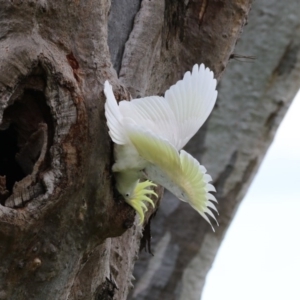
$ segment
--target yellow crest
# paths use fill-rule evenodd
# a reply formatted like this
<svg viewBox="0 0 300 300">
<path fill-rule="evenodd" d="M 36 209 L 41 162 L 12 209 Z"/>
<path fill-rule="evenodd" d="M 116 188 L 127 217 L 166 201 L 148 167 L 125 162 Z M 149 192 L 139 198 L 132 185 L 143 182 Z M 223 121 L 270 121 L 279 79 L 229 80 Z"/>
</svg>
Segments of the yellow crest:
<svg viewBox="0 0 300 300">
<path fill-rule="evenodd" d="M 126 202 L 134 208 L 138 214 L 140 218 L 140 220 L 139 225 L 143 223 L 144 221 L 144 215 L 145 213 L 148 209 L 145 203 L 143 202 L 147 202 L 151 204 L 153 208 L 155 207 L 154 203 L 148 195 L 153 195 L 157 197 L 159 196 L 152 190 L 148 189 L 149 187 L 153 186 L 157 186 L 157 185 L 148 180 L 145 181 L 137 184 L 135 188 L 131 198 L 127 201 Z"/>
</svg>

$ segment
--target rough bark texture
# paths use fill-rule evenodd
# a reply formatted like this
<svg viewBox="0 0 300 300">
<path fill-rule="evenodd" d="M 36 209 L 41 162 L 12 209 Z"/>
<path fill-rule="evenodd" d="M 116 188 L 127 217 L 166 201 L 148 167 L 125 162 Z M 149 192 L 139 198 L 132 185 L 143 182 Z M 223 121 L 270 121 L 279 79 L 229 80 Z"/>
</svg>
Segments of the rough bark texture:
<svg viewBox="0 0 300 300">
<path fill-rule="evenodd" d="M 235 55 L 226 69 L 219 87 L 219 95 L 215 109 L 209 121 L 189 143 L 187 149 L 205 165 L 214 179 L 219 203 L 219 226 L 214 234 L 204 223 L 195 212 L 168 193 L 164 197 L 156 217 L 152 222 L 153 250 L 155 255 L 151 258 L 146 254 L 142 254 L 136 265 L 134 275 L 137 279 L 131 299 L 163 299 L 198 300 L 204 285 L 205 279 L 228 227 L 256 172 L 274 136 L 276 130 L 300 85 L 300 13 L 298 1 L 277 1 L 261 0 L 254 3 L 240 41 L 234 51 Z M 250 58 L 240 58 L 239 55 L 254 56 L 254 60 Z"/>
<path fill-rule="evenodd" d="M 251 0 L 188 0 L 184 1 L 164 0 L 123 0 L 89 0 L 63 1 L 0 0 L 0 225 L 0 299 L 70 299 L 126 299 L 131 286 L 133 266 L 138 254 L 141 228 L 134 224 L 134 211 L 114 194 L 111 170 L 112 159 L 112 144 L 108 136 L 104 113 L 103 83 L 108 78 L 113 85 L 116 98 L 121 99 L 143 96 L 162 93 L 196 63 L 204 63 L 212 69 L 219 78 L 233 52 L 235 44 L 246 21 Z M 199 216 L 186 205 L 173 201 L 167 195 L 154 223 L 155 257 L 142 260 L 136 271 L 138 281 L 133 295 L 140 299 L 197 299 L 204 281 L 199 276 L 205 276 L 226 229 L 295 91 L 296 73 L 299 68 L 299 43 L 295 35 L 300 33 L 295 7 L 289 15 L 290 33 L 282 32 L 279 26 L 270 46 L 254 40 L 251 55 L 263 54 L 256 73 L 252 73 L 253 64 L 245 64 L 245 70 L 237 69 L 236 81 L 244 80 L 251 97 L 243 100 L 239 88 L 226 90 L 225 82 L 218 104 L 210 121 L 190 145 L 191 152 L 202 161 L 216 180 L 220 202 L 220 228 L 214 236 Z M 273 0 L 271 6 L 261 10 L 260 25 L 266 24 L 264 35 L 269 37 L 268 28 L 287 22 L 284 18 L 276 23 L 276 12 L 288 17 L 290 7 Z M 259 89 L 240 74 L 261 74 Z M 274 60 L 264 67 L 270 50 L 275 51 Z M 296 5 L 296 0 L 290 0 L 290 6 Z M 278 46 L 282 35 L 284 42 Z M 291 93 L 284 93 L 290 87 Z"/>
<path fill-rule="evenodd" d="M 120 235 L 134 223 L 134 212 L 122 202 L 113 200 L 111 173 L 111 143 L 108 136 L 103 111 L 104 100 L 102 90 L 104 80 L 113 76 L 107 40 L 107 20 L 110 5 L 108 1 L 12 1 L 0 1 L 1 24 L 0 29 L 0 63 L 1 173 L 2 177 L 0 215 L 1 219 L 0 248 L 1 263 L 0 274 L 0 299 L 91 299 L 106 294 L 110 289 L 110 262 L 116 260 L 118 249 L 106 238 Z M 126 290 L 128 285 L 125 279 L 121 285 Z M 124 273 L 128 272 L 124 258 Z"/>
</svg>

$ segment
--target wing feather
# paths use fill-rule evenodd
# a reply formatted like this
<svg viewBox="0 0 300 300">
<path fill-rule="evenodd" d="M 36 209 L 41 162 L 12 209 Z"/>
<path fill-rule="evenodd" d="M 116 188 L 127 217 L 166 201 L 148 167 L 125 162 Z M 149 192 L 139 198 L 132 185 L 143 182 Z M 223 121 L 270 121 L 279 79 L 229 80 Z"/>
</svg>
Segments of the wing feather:
<svg viewBox="0 0 300 300">
<path fill-rule="evenodd" d="M 172 177 L 176 174 L 180 173 L 181 168 L 179 154 L 176 148 L 167 140 L 146 130 L 140 126 L 138 126 L 129 120 L 126 119 L 126 126 L 125 126 L 127 134 L 140 156 L 146 160 L 150 163 L 158 167 L 164 171 L 168 176 Z"/>
<path fill-rule="evenodd" d="M 207 220 L 204 216 L 206 214 L 210 215 L 211 217 L 215 219 L 215 217 L 210 209 L 217 211 L 216 207 L 210 202 L 215 200 L 213 195 L 209 194 L 209 191 L 215 191 L 215 189 L 212 185 L 207 182 L 211 180 L 211 176 L 205 174 L 206 169 L 204 173 L 200 163 L 189 154 L 183 150 L 181 150 L 180 153 L 181 168 L 182 172 L 180 178 L 176 183 L 184 190 L 187 195 L 187 199 L 190 205 L 197 211 Z"/>
<path fill-rule="evenodd" d="M 124 127 L 122 123 L 123 121 L 123 117 L 121 113 L 120 114 L 119 106 L 116 100 L 112 90 L 112 87 L 108 81 L 105 81 L 104 88 L 104 92 L 106 97 L 105 108 L 105 115 L 107 120 L 107 124 L 109 129 L 109 133 L 111 137 L 112 140 L 117 144 L 123 145 L 128 143 L 128 139 L 124 130 Z"/>
<path fill-rule="evenodd" d="M 152 164 L 148 165 L 145 170 L 145 174 L 149 180 L 153 180 L 166 188 L 182 201 L 187 202 L 212 226 L 211 222 L 208 215 L 217 221 L 212 211 L 213 210 L 218 214 L 217 208 L 215 206 L 212 202 L 217 202 L 216 198 L 208 192 L 216 189 L 208 183 L 212 178 L 206 174 L 206 169 L 195 159 L 182 149 L 180 152 L 180 171 L 176 170 L 173 172 L 161 168 L 162 164 L 159 166 Z"/>
<path fill-rule="evenodd" d="M 133 100 L 129 102 L 127 101 L 120 101 L 120 111 L 124 118 L 130 118 L 137 124 L 151 132 L 155 135 L 158 135 L 167 140 L 174 145 L 176 141 L 176 137 L 178 136 L 175 117 L 167 101 L 163 97 L 155 96 L 150 96 L 152 97 L 147 97 Z"/>
<path fill-rule="evenodd" d="M 216 86 L 216 81 L 212 72 L 202 64 L 200 66 L 194 65 L 192 72 L 186 72 L 182 80 L 179 81 L 165 92 L 165 97 L 153 96 L 137 99 L 130 101 L 120 101 L 120 111 L 123 117 L 130 118 L 135 122 L 154 134 L 158 135 L 167 140 L 178 150 L 182 149 L 184 146 L 199 129 L 205 121 L 212 110 L 216 100 L 217 95 Z"/>
<path fill-rule="evenodd" d="M 166 101 L 168 102 L 175 116 L 178 135 L 177 141 L 175 146 L 178 150 L 183 148 L 185 145 L 204 123 L 211 112 L 215 103 L 217 97 L 216 84 L 213 73 L 209 68 L 205 68 L 202 63 L 200 67 L 196 64 L 193 68 L 192 72 L 186 72 L 182 80 L 178 81 L 175 85 L 171 86 L 169 90 L 166 91 L 165 96 Z"/>
</svg>

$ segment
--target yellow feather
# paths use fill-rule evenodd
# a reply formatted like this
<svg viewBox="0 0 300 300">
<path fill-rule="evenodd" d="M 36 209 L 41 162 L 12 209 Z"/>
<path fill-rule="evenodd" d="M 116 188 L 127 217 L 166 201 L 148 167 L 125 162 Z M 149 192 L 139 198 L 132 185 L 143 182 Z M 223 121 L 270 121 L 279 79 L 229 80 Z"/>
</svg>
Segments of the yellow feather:
<svg viewBox="0 0 300 300">
<path fill-rule="evenodd" d="M 171 145 L 168 141 L 158 136 L 155 136 L 151 133 L 133 125 L 128 125 L 128 135 L 131 141 L 137 150 L 140 156 L 160 169 L 167 176 L 164 176 L 166 182 L 158 182 L 164 186 L 168 186 L 168 183 L 172 182 L 182 190 L 179 195 L 175 192 L 174 194 L 180 199 L 186 201 L 211 225 L 210 221 L 206 214 L 210 215 L 216 220 L 214 216 L 211 212 L 210 197 L 209 191 L 215 191 L 214 187 L 207 182 L 211 180 L 211 176 L 205 177 L 206 169 L 195 159 L 189 154 L 182 149 L 179 154 L 175 147 Z"/>
<path fill-rule="evenodd" d="M 144 217 L 145 213 L 148 209 L 144 202 L 147 202 L 151 204 L 153 208 L 155 207 L 154 202 L 146 195 L 153 195 L 158 198 L 158 195 L 152 190 L 147 189 L 150 187 L 154 187 L 157 185 L 148 180 L 141 183 L 139 182 L 136 186 L 133 193 L 131 198 L 129 200 L 125 201 L 134 208 L 138 214 L 140 218 L 139 226 L 140 225 L 144 222 Z"/>
<path fill-rule="evenodd" d="M 167 175 L 171 176 L 181 171 L 179 154 L 175 147 L 166 140 L 147 131 L 142 130 L 136 126 L 130 126 L 128 129 L 128 135 L 131 141 L 137 150 L 140 156 L 149 162 L 155 165 L 166 172 Z"/>
<path fill-rule="evenodd" d="M 209 191 L 215 191 L 214 187 L 205 180 L 205 176 L 206 170 L 200 163 L 189 154 L 183 150 L 181 150 L 180 155 L 181 167 L 182 169 L 181 176 L 176 178 L 175 179 L 178 185 L 181 186 L 187 195 L 189 204 L 212 226 L 212 225 L 206 214 L 210 216 L 218 223 L 210 208 L 216 209 L 214 205 L 210 201 L 209 196 Z M 211 178 L 209 175 L 209 181 Z"/>
</svg>

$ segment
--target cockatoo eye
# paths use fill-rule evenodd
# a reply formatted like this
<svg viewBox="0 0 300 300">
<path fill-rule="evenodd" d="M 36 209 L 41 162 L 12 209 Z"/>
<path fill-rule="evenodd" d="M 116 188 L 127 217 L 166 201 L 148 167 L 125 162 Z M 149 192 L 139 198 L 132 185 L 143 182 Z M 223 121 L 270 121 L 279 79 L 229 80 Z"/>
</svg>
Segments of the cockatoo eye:
<svg viewBox="0 0 300 300">
<path fill-rule="evenodd" d="M 125 196 L 128 197 L 129 197 L 129 193 L 126 193 Z"/>
</svg>

